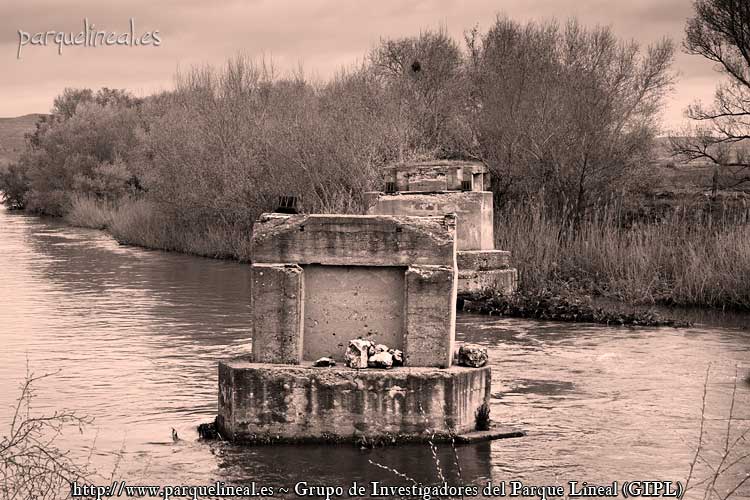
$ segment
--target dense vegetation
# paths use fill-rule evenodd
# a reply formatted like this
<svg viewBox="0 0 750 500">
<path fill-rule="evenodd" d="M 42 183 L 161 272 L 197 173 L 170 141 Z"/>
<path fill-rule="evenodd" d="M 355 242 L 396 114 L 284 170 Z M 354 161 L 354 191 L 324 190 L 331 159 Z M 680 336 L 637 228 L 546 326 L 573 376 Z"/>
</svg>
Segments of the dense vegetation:
<svg viewBox="0 0 750 500">
<path fill-rule="evenodd" d="M 720 200 L 677 205 L 654 203 L 658 180 L 653 168 L 660 107 L 673 82 L 673 44 L 667 40 L 647 48 L 617 39 L 608 28 L 585 28 L 575 22 L 522 24 L 500 17 L 487 32 L 471 31 L 460 43 L 443 32 L 426 31 L 414 37 L 381 41 L 359 67 L 343 70 L 327 82 L 312 82 L 299 73 L 280 75 L 269 61 L 234 57 L 221 68 L 200 67 L 176 76 L 174 90 L 140 99 L 122 90 L 67 89 L 55 100 L 52 112 L 38 123 L 20 160 L 5 170 L 0 179 L 6 205 L 38 213 L 65 217 L 73 224 L 107 229 L 121 242 L 217 257 L 248 259 L 252 223 L 261 212 L 274 209 L 279 195 L 299 195 L 306 212 L 360 212 L 365 191 L 382 188 L 381 168 L 395 162 L 430 158 L 473 159 L 485 162 L 493 173 L 498 247 L 513 251 L 524 294 L 557 290 L 615 297 L 634 302 L 659 302 L 750 308 L 750 250 L 746 207 L 736 203 L 727 208 Z"/>
</svg>

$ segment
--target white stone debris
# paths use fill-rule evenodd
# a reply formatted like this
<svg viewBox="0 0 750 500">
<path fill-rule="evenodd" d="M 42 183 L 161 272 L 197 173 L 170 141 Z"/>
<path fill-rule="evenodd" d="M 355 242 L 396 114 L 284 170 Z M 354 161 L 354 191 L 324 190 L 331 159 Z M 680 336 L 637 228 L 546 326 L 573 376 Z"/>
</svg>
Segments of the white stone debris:
<svg viewBox="0 0 750 500">
<path fill-rule="evenodd" d="M 354 339 L 349 341 L 349 344 L 345 353 L 346 366 L 354 369 L 373 368 L 387 369 L 404 365 L 404 356 L 401 350 L 390 348 L 384 344 L 376 344 L 372 341 L 363 339 Z"/>
<path fill-rule="evenodd" d="M 336 365 L 336 361 L 333 359 L 329 357 L 322 357 L 313 362 L 313 366 L 316 367 L 331 367 Z"/>
<path fill-rule="evenodd" d="M 393 367 L 393 358 L 392 354 L 386 351 L 378 352 L 369 358 L 368 362 L 368 366 L 374 368 L 380 368 L 387 369 Z"/>
<path fill-rule="evenodd" d="M 374 345 L 372 341 L 360 339 L 349 340 L 349 344 L 345 353 L 345 358 L 346 366 L 350 368 L 359 369 L 367 368 L 368 366 L 369 352 L 370 348 L 374 349 Z"/>
</svg>

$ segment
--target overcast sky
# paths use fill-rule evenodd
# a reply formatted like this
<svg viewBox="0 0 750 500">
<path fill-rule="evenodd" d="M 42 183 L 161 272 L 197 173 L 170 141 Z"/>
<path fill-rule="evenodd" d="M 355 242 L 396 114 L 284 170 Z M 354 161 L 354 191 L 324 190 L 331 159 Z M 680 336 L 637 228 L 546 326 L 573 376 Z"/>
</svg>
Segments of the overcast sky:
<svg viewBox="0 0 750 500">
<path fill-rule="evenodd" d="M 339 67 L 361 61 L 366 52 L 382 37 L 394 37 L 417 34 L 420 29 L 444 26 L 457 38 L 474 25 L 485 31 L 499 13 L 520 20 L 564 19 L 574 16 L 584 23 L 610 25 L 619 36 L 648 44 L 667 36 L 680 43 L 683 37 L 685 20 L 692 14 L 692 0 L 277 0 L 216 1 L 182 0 L 133 0 L 118 2 L 95 0 L 26 0 L 20 3 L 3 0 L 0 9 L 0 118 L 35 112 L 49 112 L 53 97 L 66 87 L 100 87 L 127 88 L 139 96 L 170 88 L 175 70 L 197 64 L 221 64 L 227 57 L 241 51 L 251 56 L 264 54 L 271 56 L 279 69 L 293 69 L 302 64 L 308 75 L 326 78 Z M 129 19 L 134 18 L 136 35 L 158 29 L 161 40 L 160 46 L 63 47 L 61 56 L 51 39 L 48 47 L 25 45 L 18 60 L 19 30 L 30 33 L 51 31 L 82 32 L 84 17 L 98 29 L 121 33 L 129 31 Z M 684 122 L 683 109 L 696 99 L 710 100 L 720 76 L 707 61 L 679 52 L 675 68 L 680 74 L 680 80 L 664 114 L 665 127 L 675 128 Z"/>
</svg>

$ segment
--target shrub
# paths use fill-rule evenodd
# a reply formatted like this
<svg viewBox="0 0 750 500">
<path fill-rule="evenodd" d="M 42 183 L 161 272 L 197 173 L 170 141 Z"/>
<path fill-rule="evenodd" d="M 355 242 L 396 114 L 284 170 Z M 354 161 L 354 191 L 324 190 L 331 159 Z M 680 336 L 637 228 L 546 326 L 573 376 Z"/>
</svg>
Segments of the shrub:
<svg viewBox="0 0 750 500">
<path fill-rule="evenodd" d="M 116 206 L 111 202 L 84 195 L 75 195 L 71 200 L 71 205 L 65 217 L 66 221 L 73 226 L 97 229 L 105 229 L 109 227 L 112 221 Z"/>
<path fill-rule="evenodd" d="M 30 181 L 28 177 L 26 168 L 18 164 L 10 164 L 4 171 L 0 171 L 0 195 L 4 204 L 11 209 L 23 209 L 26 207 L 27 199 L 30 188 Z"/>
<path fill-rule="evenodd" d="M 70 493 L 70 482 L 85 479 L 90 473 L 85 465 L 74 461 L 67 451 L 61 450 L 55 443 L 56 438 L 62 433 L 65 427 L 73 427 L 79 430 L 93 421 L 89 418 L 80 416 L 74 412 L 67 410 L 56 411 L 52 414 L 40 415 L 33 412 L 32 403 L 35 383 L 51 375 L 36 376 L 27 370 L 25 381 L 21 384 L 21 393 L 16 402 L 13 415 L 7 429 L 0 440 L 0 497 L 4 499 L 45 499 L 68 498 Z"/>
</svg>

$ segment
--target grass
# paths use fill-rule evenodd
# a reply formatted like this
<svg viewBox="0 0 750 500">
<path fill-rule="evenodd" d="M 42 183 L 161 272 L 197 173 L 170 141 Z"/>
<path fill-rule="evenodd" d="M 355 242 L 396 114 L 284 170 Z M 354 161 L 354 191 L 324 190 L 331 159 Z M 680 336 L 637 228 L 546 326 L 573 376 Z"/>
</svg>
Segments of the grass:
<svg viewBox="0 0 750 500">
<path fill-rule="evenodd" d="M 86 196 L 73 196 L 65 220 L 73 226 L 107 230 L 119 243 L 216 258 L 224 258 L 246 261 L 250 261 L 251 237 L 251 229 L 248 225 L 216 224 L 206 224 L 205 221 L 188 219 L 181 214 L 143 198 L 126 198 L 117 203 Z"/>
<path fill-rule="evenodd" d="M 480 431 L 485 431 L 489 430 L 491 426 L 490 407 L 487 403 L 483 403 L 475 412 L 475 430 Z"/>
<path fill-rule="evenodd" d="M 233 224 L 222 222 L 213 224 L 201 219 L 190 218 L 178 212 L 144 199 L 127 200 L 119 207 L 108 229 L 112 236 L 121 243 L 215 258 L 224 258 L 245 261 L 250 261 L 251 237 L 251 223 L 255 218 L 249 218 L 248 224 Z"/>
<path fill-rule="evenodd" d="M 71 206 L 65 217 L 66 222 L 72 226 L 96 229 L 106 229 L 111 225 L 117 211 L 117 205 L 111 202 L 101 200 L 88 196 L 74 196 L 71 202 Z"/>
<path fill-rule="evenodd" d="M 494 307 L 512 315 L 538 307 L 539 301 L 552 306 L 544 308 L 544 314 L 597 318 L 611 323 L 622 319 L 581 304 L 579 298 L 586 295 L 606 297 L 634 305 L 671 305 L 750 310 L 750 210 L 745 203 L 671 206 L 653 222 L 634 221 L 632 209 L 625 208 L 622 202 L 614 202 L 591 212 L 574 232 L 548 207 L 541 203 L 518 204 L 496 215 L 496 248 L 512 251 L 513 264 L 519 269 L 519 301 Z M 127 198 L 116 204 L 88 197 L 73 197 L 66 220 L 73 225 L 107 230 L 121 243 L 211 257 L 250 261 L 251 228 L 249 224 L 232 224 L 198 215 L 192 218 L 143 198 Z M 623 318 L 627 323 L 645 318 Z"/>
<path fill-rule="evenodd" d="M 559 220 L 551 210 L 540 203 L 517 205 L 496 218 L 496 247 L 511 251 L 514 263 L 519 270 L 521 293 L 532 294 L 546 290 L 563 288 L 574 292 L 614 298 L 631 304 L 656 304 L 711 307 L 750 310 L 750 229 L 747 206 L 708 211 L 691 207 L 674 207 L 670 214 L 652 223 L 632 222 L 621 204 L 607 205 L 590 214 L 575 232 Z"/>
</svg>

